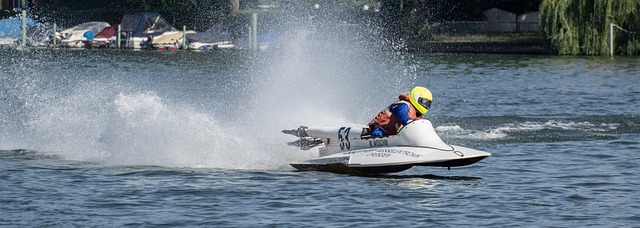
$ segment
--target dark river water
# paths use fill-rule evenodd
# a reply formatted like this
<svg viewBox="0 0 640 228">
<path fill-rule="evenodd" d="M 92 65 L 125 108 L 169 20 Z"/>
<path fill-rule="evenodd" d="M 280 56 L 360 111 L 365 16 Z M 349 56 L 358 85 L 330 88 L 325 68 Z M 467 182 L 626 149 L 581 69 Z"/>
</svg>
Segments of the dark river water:
<svg viewBox="0 0 640 228">
<path fill-rule="evenodd" d="M 0 50 L 0 227 L 72 226 L 180 226 L 391 227 L 457 227 L 461 226 L 504 227 L 634 227 L 640 222 L 640 58 L 575 57 L 463 54 L 419 54 L 317 44 L 303 40 L 289 43 L 289 48 L 264 51 L 173 52 L 86 50 Z M 296 172 L 288 163 L 317 157 L 317 150 L 301 151 L 285 144 L 292 139 L 279 130 L 339 123 L 366 124 L 377 112 L 417 84 L 428 87 L 434 93 L 434 104 L 427 115 L 444 141 L 490 152 L 492 156 L 473 165 L 453 168 L 417 167 L 399 173 L 376 176 L 356 176 L 316 172 Z"/>
</svg>

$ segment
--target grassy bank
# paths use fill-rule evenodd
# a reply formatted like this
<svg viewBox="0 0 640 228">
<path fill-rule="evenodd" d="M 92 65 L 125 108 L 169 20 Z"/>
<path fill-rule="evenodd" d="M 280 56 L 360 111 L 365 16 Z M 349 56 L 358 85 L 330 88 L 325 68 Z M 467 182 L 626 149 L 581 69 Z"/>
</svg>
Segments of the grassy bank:
<svg viewBox="0 0 640 228">
<path fill-rule="evenodd" d="M 435 35 L 429 40 L 414 40 L 407 43 L 408 51 L 431 52 L 454 53 L 485 53 L 508 54 L 549 54 L 550 52 L 541 35 L 537 33 L 505 33 L 501 34 L 475 35 Z"/>
<path fill-rule="evenodd" d="M 440 35 L 434 35 L 430 41 L 435 42 L 494 42 L 517 43 L 542 43 L 543 39 L 541 35 L 537 33 L 502 33 L 500 34 L 471 35 L 465 35 L 459 36 L 442 34 Z"/>
</svg>

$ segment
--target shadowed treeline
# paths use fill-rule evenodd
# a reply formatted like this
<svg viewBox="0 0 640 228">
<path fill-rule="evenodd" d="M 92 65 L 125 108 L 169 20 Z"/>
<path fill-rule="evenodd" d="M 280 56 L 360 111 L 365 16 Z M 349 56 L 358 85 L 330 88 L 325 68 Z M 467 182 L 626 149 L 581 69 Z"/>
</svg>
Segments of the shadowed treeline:
<svg viewBox="0 0 640 228">
<path fill-rule="evenodd" d="M 425 28 L 430 23 L 446 21 L 463 21 L 484 20 L 483 11 L 492 8 L 500 8 L 511 12 L 518 13 L 537 11 L 541 0 L 383 0 L 322 1 L 316 0 L 124 0 L 102 1 L 70 0 L 38 0 L 31 13 L 39 15 L 39 20 L 47 22 L 55 22 L 63 26 L 71 26 L 90 21 L 105 21 L 111 23 L 119 23 L 123 14 L 147 11 L 155 11 L 161 13 L 174 27 L 204 28 L 216 23 L 244 23 L 247 14 L 258 11 L 262 14 L 271 14 L 276 13 L 292 15 L 309 15 L 314 14 L 337 15 L 347 21 L 359 23 L 365 21 L 369 23 L 377 23 L 394 36 L 417 37 L 424 37 L 420 30 Z M 266 10 L 262 6 L 275 6 Z"/>
</svg>

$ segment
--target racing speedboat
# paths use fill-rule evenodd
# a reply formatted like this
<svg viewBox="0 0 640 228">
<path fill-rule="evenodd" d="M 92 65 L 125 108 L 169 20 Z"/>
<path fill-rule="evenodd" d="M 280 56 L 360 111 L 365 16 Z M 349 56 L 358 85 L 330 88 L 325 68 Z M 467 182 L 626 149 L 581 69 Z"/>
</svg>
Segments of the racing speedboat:
<svg viewBox="0 0 640 228">
<path fill-rule="evenodd" d="M 314 128 L 302 126 L 292 130 L 282 130 L 283 133 L 293 135 L 300 138 L 298 140 L 288 143 L 288 145 L 296 146 L 303 150 L 308 150 L 318 145 L 319 157 L 307 161 L 290 163 L 295 168 L 303 171 L 312 170 L 354 174 L 375 174 L 399 172 L 406 170 L 414 166 L 435 166 L 448 168 L 473 164 L 491 155 L 490 153 L 465 147 L 447 144 L 438 136 L 429 120 L 421 119 L 409 123 L 400 130 L 397 135 L 378 138 L 371 138 L 368 126 L 357 126 L 359 125 Z"/>
</svg>

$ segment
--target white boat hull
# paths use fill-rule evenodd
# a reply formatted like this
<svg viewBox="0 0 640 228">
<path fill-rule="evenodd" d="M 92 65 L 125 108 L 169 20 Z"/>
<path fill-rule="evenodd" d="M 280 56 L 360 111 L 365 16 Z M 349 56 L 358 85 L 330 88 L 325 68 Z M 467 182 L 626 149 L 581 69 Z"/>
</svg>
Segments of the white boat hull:
<svg viewBox="0 0 640 228">
<path fill-rule="evenodd" d="M 299 170 L 314 170 L 341 173 L 363 174 L 400 172 L 415 166 L 424 166 L 453 167 L 470 165 L 492 155 L 490 153 L 465 147 L 446 144 L 438 137 L 429 120 L 419 120 L 411 123 L 401 130 L 398 135 L 374 139 L 368 138 L 366 126 L 352 127 L 307 128 L 299 129 L 301 140 L 289 144 L 299 146 L 303 149 L 308 149 L 310 144 L 320 145 L 319 152 L 320 157 L 301 162 L 290 163 L 293 167 Z M 352 130 L 359 133 L 352 134 Z M 292 133 L 293 130 L 284 133 Z"/>
<path fill-rule="evenodd" d="M 291 163 L 291 166 L 299 170 L 314 170 L 345 173 L 383 173 L 400 172 L 415 166 L 422 166 L 453 167 L 471 165 L 491 155 L 489 153 L 459 146 L 455 146 L 453 150 L 445 151 L 430 148 L 410 147 L 393 147 L 369 149 L 363 149 L 340 153 L 313 159 L 307 161 Z"/>
</svg>

